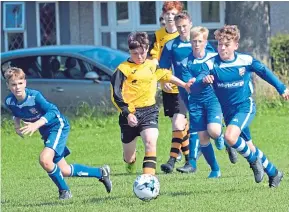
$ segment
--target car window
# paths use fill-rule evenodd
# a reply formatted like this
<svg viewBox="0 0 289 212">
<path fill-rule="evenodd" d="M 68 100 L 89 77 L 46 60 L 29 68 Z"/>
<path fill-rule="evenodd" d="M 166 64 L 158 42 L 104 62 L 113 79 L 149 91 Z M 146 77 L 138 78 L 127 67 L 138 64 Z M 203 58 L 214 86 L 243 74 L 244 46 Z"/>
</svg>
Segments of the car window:
<svg viewBox="0 0 289 212">
<path fill-rule="evenodd" d="M 98 74 L 100 82 L 101 81 L 109 81 L 111 80 L 111 76 L 104 72 L 104 71 L 97 67 L 92 65 L 93 64 L 86 63 L 87 67 L 88 65 L 88 70 L 91 71 L 96 72 Z"/>
<path fill-rule="evenodd" d="M 14 59 L 7 61 L 1 64 L 1 71 L 3 76 L 4 74 L 4 72 L 10 67 L 16 67 L 20 68 L 25 72 L 26 76 L 26 78 L 41 78 L 41 69 L 37 60 L 37 57 L 33 57 L 26 57 Z"/>
</svg>

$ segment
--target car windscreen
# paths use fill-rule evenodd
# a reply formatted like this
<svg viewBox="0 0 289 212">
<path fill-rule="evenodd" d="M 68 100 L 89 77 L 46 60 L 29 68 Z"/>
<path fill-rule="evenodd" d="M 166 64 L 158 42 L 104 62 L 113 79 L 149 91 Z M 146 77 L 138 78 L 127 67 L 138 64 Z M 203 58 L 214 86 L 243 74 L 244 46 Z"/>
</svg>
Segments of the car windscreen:
<svg viewBox="0 0 289 212">
<path fill-rule="evenodd" d="M 102 64 L 104 66 L 113 71 L 117 68 L 119 64 L 127 60 L 129 56 L 129 54 L 124 52 L 112 49 L 99 48 L 95 48 L 95 49 L 79 52 L 81 54 L 92 59 L 98 63 Z"/>
</svg>

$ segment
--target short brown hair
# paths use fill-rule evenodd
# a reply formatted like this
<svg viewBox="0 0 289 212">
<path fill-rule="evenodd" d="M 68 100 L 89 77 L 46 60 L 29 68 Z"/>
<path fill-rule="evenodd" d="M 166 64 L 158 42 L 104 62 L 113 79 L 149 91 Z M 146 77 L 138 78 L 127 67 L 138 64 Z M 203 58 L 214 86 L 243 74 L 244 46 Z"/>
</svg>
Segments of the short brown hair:
<svg viewBox="0 0 289 212">
<path fill-rule="evenodd" d="M 219 29 L 214 32 L 215 38 L 215 39 L 219 41 L 225 39 L 229 40 L 233 40 L 237 42 L 239 41 L 240 37 L 240 30 L 239 30 L 237 25 L 225 25 L 225 26 L 220 29 Z"/>
<path fill-rule="evenodd" d="M 174 18 L 174 20 L 175 22 L 181 19 L 189 19 L 187 20 L 191 21 L 191 18 L 189 14 L 186 10 L 183 11 L 177 14 Z"/>
<path fill-rule="evenodd" d="M 179 11 L 177 12 L 181 12 L 183 9 L 183 3 L 179 1 L 165 1 L 162 8 L 162 12 L 165 13 L 170 10 L 175 9 Z"/>
<path fill-rule="evenodd" d="M 24 71 L 20 68 L 15 67 L 11 67 L 9 68 L 5 71 L 4 76 L 6 80 L 6 81 L 8 84 L 11 79 L 13 79 L 11 80 L 16 79 L 25 79 L 26 77 Z"/>
<path fill-rule="evenodd" d="M 149 46 L 149 38 L 147 33 L 145 32 L 133 32 L 129 34 L 128 39 L 128 46 L 130 50 L 132 50 L 140 47 L 141 48 L 144 50 L 147 50 Z"/>
<path fill-rule="evenodd" d="M 206 27 L 198 26 L 194 27 L 190 30 L 190 35 L 191 39 L 194 37 L 199 35 L 202 34 L 206 40 L 208 39 L 209 31 Z"/>
</svg>

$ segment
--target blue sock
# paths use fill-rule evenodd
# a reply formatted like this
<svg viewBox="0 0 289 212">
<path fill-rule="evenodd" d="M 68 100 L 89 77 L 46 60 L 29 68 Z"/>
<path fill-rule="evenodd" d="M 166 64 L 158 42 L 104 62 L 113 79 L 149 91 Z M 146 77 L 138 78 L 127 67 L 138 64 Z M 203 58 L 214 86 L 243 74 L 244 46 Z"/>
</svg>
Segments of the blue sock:
<svg viewBox="0 0 289 212">
<path fill-rule="evenodd" d="M 69 190 L 69 188 L 65 181 L 61 172 L 58 166 L 57 167 L 56 163 L 54 168 L 51 172 L 47 172 L 49 176 L 56 185 L 57 186 L 59 190 Z"/>
<path fill-rule="evenodd" d="M 261 159 L 263 167 L 264 167 L 264 171 L 266 172 L 269 177 L 277 175 L 276 174 L 276 168 L 267 158 L 261 150 L 260 150 L 256 147 L 255 146 L 256 150 L 256 153 L 255 151 L 256 156 L 257 156 Z"/>
<path fill-rule="evenodd" d="M 239 137 L 237 141 L 232 147 L 233 148 L 237 150 L 244 158 L 246 158 L 249 163 L 256 161 L 257 158 L 255 154 L 251 151 L 249 147 L 244 140 L 240 137 Z"/>
<path fill-rule="evenodd" d="M 102 172 L 100 168 L 92 167 L 87 166 L 79 164 L 71 164 L 71 175 L 69 176 L 84 177 L 95 177 L 99 179 L 102 177 Z"/>
<path fill-rule="evenodd" d="M 210 166 L 212 171 L 219 171 L 220 169 L 217 161 L 215 155 L 213 147 L 211 143 L 210 143 L 206 146 L 202 146 L 201 144 L 201 150 L 207 162 Z"/>
<path fill-rule="evenodd" d="M 198 140 L 198 135 L 195 131 L 195 133 L 190 133 L 189 144 L 189 157 L 190 159 L 194 159 L 196 162 L 198 154 L 200 147 L 199 138 Z"/>
</svg>

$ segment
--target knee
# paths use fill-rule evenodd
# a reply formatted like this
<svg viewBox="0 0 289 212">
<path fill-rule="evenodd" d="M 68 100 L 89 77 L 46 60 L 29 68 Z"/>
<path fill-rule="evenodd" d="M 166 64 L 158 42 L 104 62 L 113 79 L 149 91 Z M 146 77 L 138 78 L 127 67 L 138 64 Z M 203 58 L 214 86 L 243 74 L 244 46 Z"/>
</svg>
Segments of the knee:
<svg viewBox="0 0 289 212">
<path fill-rule="evenodd" d="M 43 169 L 47 171 L 51 171 L 53 170 L 54 166 L 53 160 L 49 157 L 45 155 L 40 155 L 39 162 Z"/>
<path fill-rule="evenodd" d="M 221 126 L 217 125 L 218 126 L 212 126 L 208 127 L 208 133 L 212 139 L 217 139 L 221 134 L 222 133 Z"/>
<path fill-rule="evenodd" d="M 156 152 L 156 141 L 151 140 L 147 140 L 145 144 L 146 150 L 146 152 Z"/>
<path fill-rule="evenodd" d="M 230 144 L 233 144 L 237 141 L 238 137 L 234 135 L 234 134 L 230 132 L 226 132 L 224 136 L 225 140 Z"/>
</svg>

